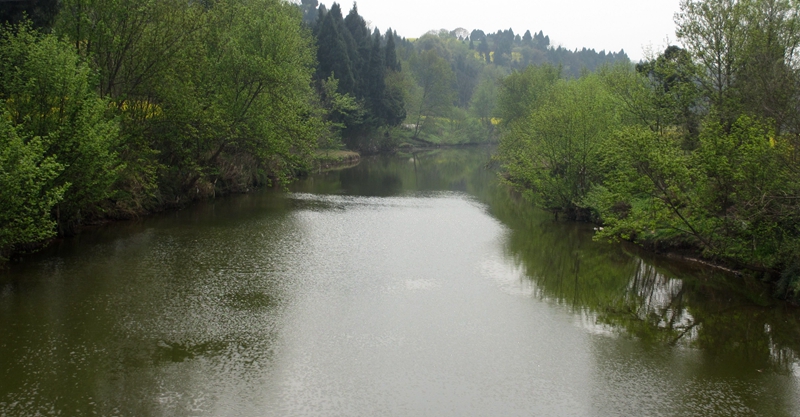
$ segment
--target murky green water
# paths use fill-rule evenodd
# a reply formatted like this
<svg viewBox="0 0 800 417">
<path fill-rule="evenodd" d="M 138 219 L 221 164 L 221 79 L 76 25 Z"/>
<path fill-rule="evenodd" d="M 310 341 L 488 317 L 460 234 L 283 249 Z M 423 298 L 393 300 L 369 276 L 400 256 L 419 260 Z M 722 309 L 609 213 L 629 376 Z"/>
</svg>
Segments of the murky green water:
<svg viewBox="0 0 800 417">
<path fill-rule="evenodd" d="M 715 273 L 640 252 L 633 247 L 593 242 L 591 226 L 560 223 L 514 199 L 487 168 L 487 148 L 367 159 L 354 169 L 318 175 L 296 185 L 292 195 L 266 191 L 223 199 L 178 212 L 91 231 L 2 272 L 0 279 L 0 416 L 64 415 L 187 416 L 546 416 L 679 416 L 800 416 L 800 321 L 798 310 L 772 303 L 759 283 L 725 279 Z"/>
</svg>

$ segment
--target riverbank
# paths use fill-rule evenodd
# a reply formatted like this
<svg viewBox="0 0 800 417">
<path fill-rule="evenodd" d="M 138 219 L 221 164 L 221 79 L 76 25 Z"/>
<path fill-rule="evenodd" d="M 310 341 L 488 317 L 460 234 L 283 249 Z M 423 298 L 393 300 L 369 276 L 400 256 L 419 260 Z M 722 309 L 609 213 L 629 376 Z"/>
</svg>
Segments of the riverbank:
<svg viewBox="0 0 800 417">
<path fill-rule="evenodd" d="M 464 149 L 487 146 L 490 147 L 495 147 L 499 144 L 496 142 L 477 142 L 455 143 L 436 143 L 421 139 L 407 141 L 400 144 L 395 148 L 394 152 L 410 152 L 441 149 Z"/>
<path fill-rule="evenodd" d="M 313 171 L 320 172 L 335 169 L 341 169 L 353 166 L 359 163 L 361 159 L 361 154 L 357 152 L 346 150 L 317 150 L 315 156 Z"/>
<path fill-rule="evenodd" d="M 770 300 L 754 280 L 724 280 L 723 274 L 654 255 L 625 243 L 615 244 L 592 240 L 592 226 L 558 220 L 511 194 L 488 165 L 488 149 L 472 148 L 365 157 L 351 169 L 325 172 L 291 182 L 288 193 L 265 189 L 197 203 L 185 209 L 89 231 L 75 239 L 68 239 L 0 273 L 0 355 L 4 377 L 0 386 L 0 415 L 222 415 L 250 416 L 304 414 L 310 407 L 324 415 L 383 415 L 395 410 L 406 415 L 565 415 L 591 409 L 599 415 L 757 415 L 769 417 L 799 415 L 800 317 L 798 310 Z"/>
<path fill-rule="evenodd" d="M 674 210 L 681 222 L 676 225 L 665 220 L 663 215 L 637 221 L 630 220 L 634 215 L 642 217 L 643 207 L 651 207 L 651 198 L 642 198 L 625 201 L 600 186 L 579 205 L 563 207 L 556 206 L 544 196 L 546 192 L 536 188 L 543 184 L 530 178 L 527 172 L 509 170 L 506 164 L 501 173 L 505 183 L 524 196 L 529 202 L 551 212 L 556 219 L 561 215 L 569 220 L 596 225 L 594 229 L 594 240 L 615 242 L 622 241 L 634 244 L 654 254 L 706 266 L 730 275 L 734 279 L 746 277 L 770 284 L 774 298 L 788 301 L 796 305 L 800 305 L 800 259 L 793 258 L 785 252 L 792 250 L 788 245 L 780 250 L 776 249 L 771 257 L 761 257 L 771 262 L 756 263 L 757 258 L 751 254 L 757 250 L 763 253 L 769 242 L 757 241 L 755 234 L 746 245 L 738 246 L 742 235 L 728 230 L 728 235 L 711 233 L 708 228 L 717 227 L 722 221 L 709 219 L 706 214 L 700 215 L 684 207 Z M 791 233 L 779 229 L 774 234 Z M 748 225 L 743 222 L 746 233 Z M 559 177 L 556 181 L 564 181 Z"/>
<path fill-rule="evenodd" d="M 112 201 L 106 202 L 102 211 L 90 217 L 86 217 L 80 224 L 75 225 L 69 231 L 50 238 L 19 245 L 0 253 L 0 266 L 10 261 L 19 262 L 27 256 L 42 250 L 53 244 L 86 231 L 114 223 L 144 218 L 155 214 L 183 209 L 196 203 L 234 194 L 244 194 L 263 187 L 278 187 L 280 182 L 273 176 L 257 174 L 258 169 L 243 163 L 239 169 L 249 171 L 239 175 L 239 180 L 219 181 L 210 182 L 198 181 L 194 192 L 185 192 L 173 198 L 164 198 L 156 199 L 147 205 L 142 205 L 133 210 L 127 208 L 121 209 Z M 314 155 L 311 165 L 312 172 L 320 172 L 351 167 L 358 164 L 362 156 L 357 152 L 345 150 L 317 150 Z M 298 172 L 295 177 L 303 176 L 308 173 Z"/>
</svg>

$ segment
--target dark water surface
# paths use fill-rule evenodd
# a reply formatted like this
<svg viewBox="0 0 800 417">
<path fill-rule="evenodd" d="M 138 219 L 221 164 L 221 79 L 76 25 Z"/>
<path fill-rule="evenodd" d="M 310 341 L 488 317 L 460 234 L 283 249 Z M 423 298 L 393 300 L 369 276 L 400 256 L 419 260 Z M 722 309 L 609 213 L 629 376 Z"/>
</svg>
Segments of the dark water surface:
<svg viewBox="0 0 800 417">
<path fill-rule="evenodd" d="M 355 168 L 317 175 L 295 185 L 291 195 L 269 190 L 204 203 L 182 211 L 91 231 L 0 272 L 0 416 L 80 415 L 127 416 L 743 416 L 800 416 L 800 320 L 798 310 L 772 302 L 762 285 L 647 254 L 627 245 L 593 242 L 591 226 L 558 222 L 512 197 L 486 166 L 490 150 L 478 148 L 368 159 Z"/>
</svg>

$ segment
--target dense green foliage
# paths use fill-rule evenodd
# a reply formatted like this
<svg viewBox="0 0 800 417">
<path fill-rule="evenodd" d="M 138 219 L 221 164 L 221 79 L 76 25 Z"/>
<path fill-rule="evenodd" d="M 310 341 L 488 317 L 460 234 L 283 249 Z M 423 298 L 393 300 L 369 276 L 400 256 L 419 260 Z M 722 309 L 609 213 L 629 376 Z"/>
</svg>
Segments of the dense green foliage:
<svg viewBox="0 0 800 417">
<path fill-rule="evenodd" d="M 324 6 L 314 9 L 317 4 L 303 3 L 306 19 L 316 15 L 316 20 L 307 22 L 312 27 L 318 43 L 317 56 L 318 64 L 315 78 L 320 94 L 326 101 L 329 116 L 327 120 L 335 126 L 334 132 L 348 148 L 368 152 L 373 152 L 392 149 L 396 144 L 389 133 L 391 129 L 398 126 L 406 117 L 404 103 L 404 86 L 394 81 L 400 69 L 394 42 L 395 34 L 390 30 L 383 36 L 377 28 L 371 33 L 355 6 L 345 18 L 338 3 L 334 3 L 329 12 Z M 343 98 L 356 106 L 332 107 L 338 99 L 331 96 L 332 91 L 326 87 L 332 79 L 336 80 L 336 93 Z M 335 140 L 324 145 L 336 146 Z"/>
<path fill-rule="evenodd" d="M 529 95 L 538 88 L 542 94 L 535 109 L 527 109 L 528 117 L 515 119 L 509 114 L 508 139 L 502 142 L 501 152 L 508 162 L 508 174 L 518 182 L 522 183 L 533 200 L 548 209 L 564 212 L 574 218 L 586 218 L 584 202 L 588 193 L 604 181 L 607 168 L 603 163 L 608 141 L 617 120 L 615 107 L 599 76 L 591 75 L 574 81 L 554 80 L 547 76 L 555 72 L 550 68 L 529 69 L 525 75 L 543 73 L 536 78 L 540 86 L 521 90 L 521 94 Z"/>
<path fill-rule="evenodd" d="M 329 9 L 315 0 L 214 0 L 188 3 L 175 0 L 62 0 L 22 0 L 3 3 L 0 14 L 0 104 L 2 212 L 0 216 L 0 258 L 31 248 L 54 236 L 75 233 L 81 226 L 114 218 L 128 218 L 228 192 L 244 192 L 257 185 L 282 184 L 310 168 L 319 147 L 331 150 L 345 147 L 362 152 L 391 151 L 401 146 L 477 143 L 497 140 L 499 80 L 513 70 L 542 62 L 558 63 L 562 74 L 576 75 L 581 69 L 593 69 L 602 63 L 627 60 L 623 52 L 611 54 L 553 48 L 544 33 L 516 35 L 510 30 L 487 34 L 463 29 L 433 31 L 414 41 L 398 37 L 394 31 L 370 28 L 355 6 L 345 16 L 336 2 Z"/>
<path fill-rule="evenodd" d="M 554 64 L 560 65 L 567 76 L 578 77 L 584 70 L 593 71 L 603 65 L 628 60 L 624 50 L 617 52 L 596 51 L 584 48 L 572 51 L 560 46 L 552 47 L 549 36 L 544 35 L 542 31 L 532 35 L 528 29 L 523 36 L 514 33 L 512 29 L 508 29 L 486 34 L 480 30 L 473 30 L 470 34 L 469 39 L 471 43 L 470 49 L 475 49 L 484 60 L 509 69 L 521 70 L 530 65 Z M 458 34 L 456 29 L 452 35 Z"/>
<path fill-rule="evenodd" d="M 56 233 L 50 213 L 53 207 L 63 196 L 63 187 L 53 188 L 49 186 L 64 168 L 51 157 L 45 157 L 41 138 L 31 138 L 26 141 L 21 138 L 17 130 L 9 121 L 11 116 L 4 108 L 0 116 L 0 190 L 0 222 L 3 226 L 0 230 L 0 245 L 5 253 L 16 247 L 49 238 Z"/>
<path fill-rule="evenodd" d="M 5 150 L 10 158 L 3 162 L 13 164 L 2 172 L 14 183 L 22 178 L 14 178 L 12 172 L 24 173 L 33 186 L 23 191 L 18 182 L 16 187 L 3 188 L 3 200 L 23 211 L 18 215 L 6 214 L 15 220 L 4 225 L 23 224 L 40 229 L 36 232 L 39 237 L 51 235 L 53 230 L 40 230 L 51 223 L 42 219 L 40 214 L 52 209 L 55 221 L 62 232 L 80 224 L 83 218 L 93 216 L 112 193 L 112 188 L 120 164 L 114 150 L 118 145 L 119 134 L 117 123 L 108 116 L 107 105 L 90 87 L 91 70 L 68 44 L 51 35 L 39 35 L 26 26 L 18 26 L 16 32 L 6 29 L 0 37 L 0 95 L 3 99 L 3 121 L 9 148 Z M 0 248 L 36 239 L 13 239 L 0 244 Z M 4 232 L 14 236 L 14 231 L 8 230 Z"/>
<path fill-rule="evenodd" d="M 544 65 L 565 76 L 577 76 L 583 71 L 591 71 L 604 63 L 629 62 L 624 52 L 609 54 L 590 51 L 568 51 L 562 48 L 552 48 L 547 37 L 540 32 L 532 36 L 529 30 L 523 38 L 516 34 L 510 29 L 488 34 L 476 29 L 469 33 L 464 28 L 451 31 L 443 30 L 430 32 L 412 42 L 406 41 L 403 45 L 402 52 L 417 88 L 410 88 L 409 100 L 415 105 L 408 106 L 408 123 L 414 126 L 414 136 L 426 138 L 435 142 L 483 142 L 489 140 L 496 140 L 497 132 L 495 128 L 498 123 L 508 124 L 506 106 L 523 103 L 517 96 L 503 103 L 504 96 L 497 94 L 505 76 L 517 72 L 524 72 L 533 65 L 538 66 Z M 439 70 L 437 77 L 431 77 L 434 60 L 429 55 L 433 53 L 449 65 L 451 71 Z M 427 93 L 433 88 L 439 90 L 431 95 Z M 417 65 L 422 62 L 428 65 Z"/>
<path fill-rule="evenodd" d="M 312 85 L 315 63 L 313 38 L 301 22 L 301 12 L 296 6 L 279 0 L 216 1 L 210 2 L 64 0 L 50 36 L 40 33 L 24 23 L 6 27 L 0 35 L 0 92 L 2 143 L 0 158 L 3 209 L 0 215 L 0 251 L 6 255 L 59 233 L 71 233 L 82 224 L 110 217 L 128 217 L 220 193 L 246 190 L 254 185 L 285 181 L 297 171 L 308 168 L 319 140 L 326 138 L 325 112 Z"/>
<path fill-rule="evenodd" d="M 596 52 L 592 50 L 571 51 L 550 47 L 550 39 L 541 32 L 533 35 L 528 30 L 522 38 L 510 29 L 487 34 L 480 30 L 467 31 L 463 29 L 431 31 L 415 40 L 400 38 L 390 29 L 383 34 L 376 28 L 371 35 L 364 20 L 355 7 L 344 17 L 339 4 L 333 3 L 330 9 L 314 0 L 304 1 L 300 5 L 306 23 L 312 28 L 319 46 L 317 54 L 319 64 L 316 76 L 319 90 L 325 96 L 323 83 L 332 77 L 338 80 L 338 94 L 351 97 L 358 107 L 346 112 L 335 111 L 329 106 L 329 121 L 339 128 L 334 130 L 347 147 L 365 152 L 392 149 L 402 142 L 423 145 L 478 143 L 496 140 L 497 115 L 495 111 L 498 80 L 511 72 L 534 64 L 549 63 L 560 66 L 564 74 L 578 76 L 584 70 L 593 70 L 603 64 L 629 60 L 623 51 L 616 53 Z"/>
<path fill-rule="evenodd" d="M 626 65 L 608 66 L 597 74 L 569 80 L 554 80 L 552 68 L 542 67 L 513 74 L 501 82 L 499 105 L 503 131 L 500 156 L 510 181 L 543 207 L 576 218 L 592 219 L 603 224 L 598 237 L 629 239 L 660 250 L 689 250 L 712 260 L 763 274 L 764 278 L 776 281 L 779 295 L 800 297 L 800 160 L 800 127 L 796 123 L 800 74 L 795 55 L 800 38 L 794 29 L 800 21 L 800 3 L 792 1 L 685 0 L 676 19 L 679 37 L 687 49 L 671 46 L 663 53 L 633 67 Z"/>
<path fill-rule="evenodd" d="M 236 191 L 272 179 L 282 180 L 295 169 L 305 164 L 313 149 L 321 126 L 315 122 L 314 95 L 309 83 L 314 64 L 310 37 L 300 25 L 299 10 L 278 0 L 222 1 L 207 6 L 165 1 L 141 3 L 118 2 L 66 2 L 57 27 L 75 43 L 81 53 L 98 69 L 100 94 L 110 99 L 123 128 L 123 158 L 127 167 L 120 180 L 128 194 L 117 201 L 121 208 L 135 210 L 151 198 L 163 204 L 196 195 L 214 194 L 215 189 Z"/>
</svg>

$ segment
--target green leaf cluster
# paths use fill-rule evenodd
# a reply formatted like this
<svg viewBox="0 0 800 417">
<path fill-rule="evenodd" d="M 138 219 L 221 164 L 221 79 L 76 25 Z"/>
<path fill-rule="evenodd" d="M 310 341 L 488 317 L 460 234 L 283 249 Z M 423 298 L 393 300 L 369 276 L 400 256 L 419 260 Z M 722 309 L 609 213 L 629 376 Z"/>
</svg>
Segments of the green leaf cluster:
<svg viewBox="0 0 800 417">
<path fill-rule="evenodd" d="M 53 188 L 50 184 L 63 170 L 63 166 L 56 161 L 54 157 L 45 155 L 45 147 L 40 137 L 28 138 L 21 137 L 17 128 L 11 122 L 11 116 L 3 105 L 0 114 L 0 259 L 6 258 L 15 250 L 22 250 L 27 245 L 45 240 L 55 235 L 55 222 L 51 217 L 51 210 L 63 198 L 65 186 Z"/>
<path fill-rule="evenodd" d="M 0 29 L 0 105 L 2 124 L 3 226 L 0 251 L 6 255 L 33 245 L 57 234 L 71 234 L 84 224 L 110 217 L 129 217 L 225 192 L 246 191 L 258 184 L 284 183 L 301 171 L 309 169 L 319 140 L 326 135 L 325 111 L 312 84 L 316 63 L 312 33 L 301 23 L 301 11 L 295 5 L 279 0 L 184 2 L 173 0 L 64 0 L 52 34 L 43 34 L 24 23 Z M 348 105 L 339 100 L 340 110 Z"/>
<path fill-rule="evenodd" d="M 371 33 L 364 18 L 359 15 L 356 5 L 344 18 L 339 3 L 334 3 L 329 11 L 321 5 L 317 12 L 317 19 L 312 28 L 318 45 L 316 74 L 317 88 L 321 96 L 331 96 L 328 87 L 332 78 L 337 81 L 337 91 L 340 95 L 350 97 L 360 108 L 342 113 L 341 108 L 324 107 L 333 137 L 341 137 L 349 148 L 367 152 L 374 152 L 390 148 L 391 144 L 382 133 L 397 126 L 406 118 L 405 93 L 402 82 L 398 82 L 397 78 L 401 70 L 401 65 L 398 60 L 395 42 L 396 34 L 390 29 L 383 35 L 376 27 Z M 323 98 L 323 105 L 334 105 L 335 101 Z"/>
<path fill-rule="evenodd" d="M 311 81 L 315 65 L 312 36 L 302 25 L 300 9 L 279 0 L 218 1 L 199 3 L 172 1 L 75 1 L 65 1 L 56 29 L 69 39 L 99 73 L 99 92 L 111 101 L 111 106 L 122 125 L 121 155 L 126 165 L 119 182 L 119 193 L 113 202 L 120 214 L 176 204 L 225 192 L 247 191 L 252 185 L 285 181 L 296 172 L 307 168 L 324 127 Z"/>
<path fill-rule="evenodd" d="M 564 213 L 570 218 L 591 219 L 592 213 L 586 201 L 587 195 L 597 186 L 603 182 L 608 172 L 607 154 L 608 140 L 620 122 L 613 102 L 599 75 L 588 75 L 580 79 L 571 81 L 555 78 L 557 71 L 551 67 L 543 67 L 536 69 L 529 69 L 526 74 L 511 75 L 504 83 L 503 102 L 505 130 L 500 149 L 499 156 L 507 173 L 514 183 L 519 184 L 536 204 L 554 211 Z M 509 96 L 539 97 L 521 103 L 532 103 L 528 107 L 518 104 Z M 515 79 L 527 77 L 527 84 Z"/>
<path fill-rule="evenodd" d="M 670 46 L 664 52 L 635 66 L 617 65 L 577 79 L 548 81 L 549 68 L 529 69 L 503 79 L 498 103 L 503 129 L 500 157 L 507 178 L 540 206 L 571 217 L 594 220 L 602 225 L 597 234 L 600 238 L 631 240 L 658 250 L 688 252 L 775 281 L 778 295 L 800 297 L 800 146 L 796 110 L 800 100 L 800 69 L 794 56 L 800 41 L 794 29 L 800 20 L 800 2 L 753 0 L 686 0 L 677 18 L 678 34 L 687 49 Z"/>
<path fill-rule="evenodd" d="M 87 63 L 81 59 L 71 46 L 52 35 L 40 35 L 25 24 L 14 28 L 7 27 L 0 34 L 0 97 L 4 102 L 3 109 L 5 117 L 8 150 L 14 149 L 18 140 L 22 141 L 27 152 L 39 153 L 36 164 L 44 164 L 42 178 L 49 178 L 41 187 L 42 202 L 29 202 L 35 205 L 52 208 L 54 220 L 61 232 L 69 232 L 79 225 L 103 214 L 102 203 L 112 195 L 120 164 L 116 151 L 120 131 L 117 122 L 108 115 L 107 103 L 98 96 L 91 86 L 93 75 Z"/>
</svg>

